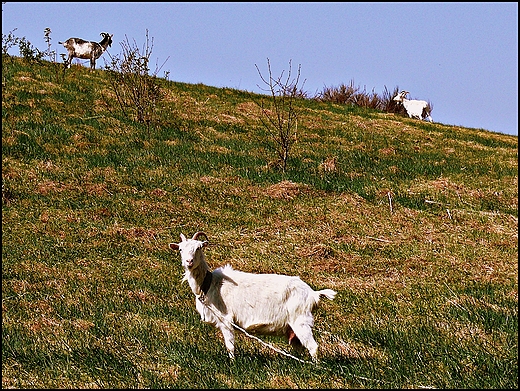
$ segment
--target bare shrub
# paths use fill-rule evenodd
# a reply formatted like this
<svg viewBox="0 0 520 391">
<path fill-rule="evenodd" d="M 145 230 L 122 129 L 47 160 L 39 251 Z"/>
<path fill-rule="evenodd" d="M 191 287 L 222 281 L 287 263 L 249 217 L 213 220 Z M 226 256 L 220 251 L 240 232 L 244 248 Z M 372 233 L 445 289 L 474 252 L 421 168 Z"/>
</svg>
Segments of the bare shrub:
<svg viewBox="0 0 520 391">
<path fill-rule="evenodd" d="M 354 97 L 355 101 L 354 104 L 359 107 L 369 108 L 378 110 L 382 110 L 382 103 L 381 99 L 377 93 L 375 93 L 373 89 L 371 92 L 367 92 L 365 87 L 361 92 L 357 93 Z"/>
<path fill-rule="evenodd" d="M 275 150 L 283 173 L 287 168 L 287 164 L 292 146 L 297 141 L 298 123 L 298 114 L 295 105 L 295 99 L 304 98 L 308 95 L 298 85 L 300 79 L 301 65 L 298 66 L 296 78 L 292 78 L 292 64 L 290 59 L 289 64 L 289 68 L 286 79 L 283 79 L 284 71 L 276 78 L 273 76 L 269 59 L 267 59 L 268 71 L 268 78 L 264 77 L 255 63 L 255 65 L 262 81 L 268 87 L 262 90 L 269 92 L 270 98 L 261 100 L 256 102 L 261 109 L 260 121 L 266 130 L 268 135 L 268 140 L 267 145 Z"/>
<path fill-rule="evenodd" d="M 342 84 L 337 87 L 326 87 L 314 98 L 319 101 L 335 103 L 374 109 L 382 110 L 383 104 L 380 96 L 373 90 L 370 92 L 366 92 L 366 87 L 362 88 L 354 85 L 354 80 L 351 80 L 348 85 Z"/>
<path fill-rule="evenodd" d="M 352 79 L 349 85 L 342 84 L 337 87 L 324 87 L 321 93 L 317 95 L 316 99 L 320 101 L 341 104 L 353 105 L 355 101 L 354 97 L 357 92 L 358 94 L 359 87 L 355 87 Z"/>
<path fill-rule="evenodd" d="M 104 67 L 108 72 L 109 80 L 111 87 L 115 94 L 117 102 L 124 116 L 133 118 L 140 123 L 146 124 L 148 128 L 154 121 L 156 117 L 156 110 L 158 102 L 162 99 L 162 93 L 158 81 L 157 75 L 162 67 L 156 67 L 154 71 L 150 74 L 149 62 L 153 49 L 153 36 L 150 41 L 148 30 L 146 30 L 146 40 L 141 50 L 133 39 L 132 43 L 125 34 L 125 41 L 121 42 L 122 52 L 120 55 L 110 56 L 112 62 Z"/>
</svg>

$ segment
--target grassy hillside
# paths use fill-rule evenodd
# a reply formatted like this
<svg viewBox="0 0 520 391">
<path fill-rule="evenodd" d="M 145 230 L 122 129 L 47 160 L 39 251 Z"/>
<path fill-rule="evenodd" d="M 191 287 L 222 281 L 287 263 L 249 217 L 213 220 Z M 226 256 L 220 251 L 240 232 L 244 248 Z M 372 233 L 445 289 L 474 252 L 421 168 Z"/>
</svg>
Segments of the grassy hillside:
<svg viewBox="0 0 520 391">
<path fill-rule="evenodd" d="M 518 137 L 481 130 L 427 123 L 376 111 L 303 99 L 298 101 L 298 136 L 285 173 L 277 169 L 258 115 L 261 96 L 238 90 L 160 81 L 163 95 L 153 125 L 146 126 L 124 116 L 118 108 L 105 71 L 74 66 L 61 77 L 50 63 L 30 65 L 14 57 L 2 69 L 2 388 L 134 388 L 419 388 L 518 388 Z M 243 271 L 298 275 L 315 289 L 332 288 L 338 292 L 334 301 L 323 300 L 315 313 L 315 337 L 319 345 L 319 365 L 298 362 L 275 352 L 237 332 L 236 360 L 230 363 L 219 330 L 200 321 L 188 283 L 181 281 L 183 272 L 179 255 L 168 249 L 168 243 L 199 230 L 207 232 L 210 243 L 205 255 L 212 269 L 227 263 Z M 308 353 L 293 351 L 282 337 L 261 337 L 268 342 L 306 361 Z"/>
</svg>

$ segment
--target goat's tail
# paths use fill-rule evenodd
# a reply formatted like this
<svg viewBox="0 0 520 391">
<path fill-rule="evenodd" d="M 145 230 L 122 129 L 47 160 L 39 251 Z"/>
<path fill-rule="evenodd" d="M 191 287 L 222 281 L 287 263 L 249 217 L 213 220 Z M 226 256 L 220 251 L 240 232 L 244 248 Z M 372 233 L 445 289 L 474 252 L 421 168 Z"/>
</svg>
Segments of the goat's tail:
<svg viewBox="0 0 520 391">
<path fill-rule="evenodd" d="M 328 298 L 329 300 L 333 300 L 334 299 L 337 292 L 331 289 L 325 289 L 315 292 L 320 296 L 324 296 Z"/>
</svg>

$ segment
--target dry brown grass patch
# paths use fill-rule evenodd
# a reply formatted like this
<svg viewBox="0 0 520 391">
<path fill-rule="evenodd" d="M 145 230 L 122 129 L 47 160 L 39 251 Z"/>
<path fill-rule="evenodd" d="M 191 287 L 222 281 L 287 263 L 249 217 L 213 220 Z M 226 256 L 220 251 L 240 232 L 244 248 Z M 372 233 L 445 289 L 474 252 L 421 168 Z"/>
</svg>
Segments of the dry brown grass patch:
<svg viewBox="0 0 520 391">
<path fill-rule="evenodd" d="M 327 259 L 333 257 L 335 253 L 333 249 L 329 246 L 324 244 L 319 243 L 312 246 L 306 246 L 299 251 L 299 255 L 303 257 L 307 257 L 321 259 Z"/>
<path fill-rule="evenodd" d="M 37 317 L 27 321 L 25 325 L 32 333 L 37 334 L 46 334 L 51 333 L 53 336 L 62 335 L 64 331 L 62 321 L 51 317 L 47 317 L 44 315 Z"/>
<path fill-rule="evenodd" d="M 96 325 L 91 321 L 86 320 L 82 319 L 73 319 L 71 323 L 73 327 L 79 330 L 86 331 L 90 329 Z"/>
<path fill-rule="evenodd" d="M 158 188 L 157 188 L 150 191 L 150 195 L 151 195 L 154 197 L 162 198 L 168 194 L 168 192 L 162 189 Z"/>
<path fill-rule="evenodd" d="M 19 72 L 18 75 L 20 76 L 16 76 L 14 79 L 19 81 L 23 83 L 27 83 L 36 84 L 38 81 L 36 79 L 32 78 L 30 74 L 29 75 L 28 77 L 25 73 L 26 72 Z"/>
<path fill-rule="evenodd" d="M 246 116 L 253 115 L 257 115 L 260 113 L 260 109 L 258 105 L 255 103 L 250 101 L 248 102 L 244 102 L 237 105 L 236 107 L 239 112 L 248 115 Z"/>
<path fill-rule="evenodd" d="M 157 296 L 154 294 L 142 289 L 137 289 L 139 290 L 127 291 L 127 295 L 130 300 L 138 301 L 142 303 L 147 302 L 157 303 Z"/>
<path fill-rule="evenodd" d="M 225 181 L 221 178 L 214 177 L 210 176 L 201 176 L 199 179 L 202 183 L 207 184 L 220 183 Z"/>
<path fill-rule="evenodd" d="M 390 148 L 385 148 L 379 149 L 379 153 L 380 155 L 385 156 L 393 155 L 397 152 L 395 152 L 395 148 L 389 147 Z"/>
<path fill-rule="evenodd" d="M 342 338 L 335 336 L 328 332 L 323 332 L 319 341 L 319 346 L 320 354 L 328 358 L 345 359 L 358 359 L 363 360 L 376 359 L 380 360 L 384 363 L 387 359 L 386 354 L 380 350 L 364 344 L 352 341 L 346 342 Z"/>
<path fill-rule="evenodd" d="M 215 145 L 211 145 L 211 146 L 200 149 L 203 151 L 219 153 L 223 154 L 227 154 L 232 152 L 229 148 L 221 146 Z"/>
<path fill-rule="evenodd" d="M 238 118 L 232 115 L 226 114 L 220 114 L 217 118 L 219 122 L 234 124 L 238 124 L 237 123 L 243 124 L 244 122 L 245 121 L 241 118 Z"/>
<path fill-rule="evenodd" d="M 114 226 L 108 229 L 108 233 L 111 234 L 120 235 L 130 242 L 136 242 L 146 244 L 155 244 L 157 233 L 155 229 L 148 229 L 140 227 L 136 227 L 126 228 L 118 226 L 117 223 Z"/>
<path fill-rule="evenodd" d="M 270 388 L 277 388 L 294 389 L 301 388 L 296 383 L 292 381 L 290 376 L 282 376 L 276 375 L 272 377 L 269 383 L 270 384 Z"/>
<path fill-rule="evenodd" d="M 325 172 L 335 172 L 337 169 L 337 158 L 338 157 L 334 156 L 333 157 L 329 157 L 322 162 L 319 166 L 319 170 L 321 170 Z"/>
<path fill-rule="evenodd" d="M 304 184 L 300 184 L 287 180 L 285 180 L 270 186 L 266 189 L 266 193 L 269 197 L 279 199 L 286 199 L 290 200 L 298 196 L 302 191 L 306 191 L 309 187 Z"/>
<path fill-rule="evenodd" d="M 180 366 L 176 364 L 167 366 L 160 366 L 156 364 L 157 365 L 158 377 L 163 380 L 173 383 L 177 381 L 178 378 L 182 371 L 182 369 Z M 153 368 L 149 368 L 147 369 L 151 369 Z"/>
</svg>

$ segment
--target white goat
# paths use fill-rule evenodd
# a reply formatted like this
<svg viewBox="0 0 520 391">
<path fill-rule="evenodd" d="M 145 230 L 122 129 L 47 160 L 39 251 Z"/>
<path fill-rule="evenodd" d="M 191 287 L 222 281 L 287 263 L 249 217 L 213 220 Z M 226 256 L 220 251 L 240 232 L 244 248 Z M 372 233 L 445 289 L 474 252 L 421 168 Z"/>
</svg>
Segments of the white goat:
<svg viewBox="0 0 520 391">
<path fill-rule="evenodd" d="M 401 103 L 405 108 L 410 118 L 415 118 L 423 120 L 428 120 L 429 122 L 433 122 L 431 115 L 431 108 L 428 102 L 421 100 L 412 100 L 406 99 L 406 95 L 410 93 L 407 91 L 402 91 L 394 97 L 393 100 Z"/>
<path fill-rule="evenodd" d="M 70 68 L 73 58 L 90 59 L 90 65 L 91 69 L 95 69 L 95 62 L 106 50 L 112 43 L 113 34 L 103 32 L 99 34 L 104 38 L 100 42 L 86 41 L 80 38 L 70 38 L 64 42 L 57 42 L 62 45 L 68 50 L 68 58 L 64 63 L 66 68 Z"/>
<path fill-rule="evenodd" d="M 203 321 L 214 325 L 222 331 L 229 357 L 234 359 L 234 323 L 247 331 L 259 334 L 286 335 L 290 344 L 297 345 L 302 344 L 309 352 L 312 358 L 316 360 L 318 346 L 313 337 L 312 330 L 314 320 L 311 311 L 318 304 L 321 294 L 331 300 L 335 297 L 336 292 L 330 289 L 315 291 L 298 277 L 274 274 L 254 274 L 235 270 L 229 265 L 210 271 L 202 249 L 209 244 L 207 240 L 203 241 L 197 240 L 201 234 L 207 237 L 203 232 L 196 232 L 191 240 L 180 234 L 181 243 L 169 243 L 171 250 L 179 250 L 185 272 L 183 281 L 187 280 L 196 298 L 196 308 Z"/>
</svg>

